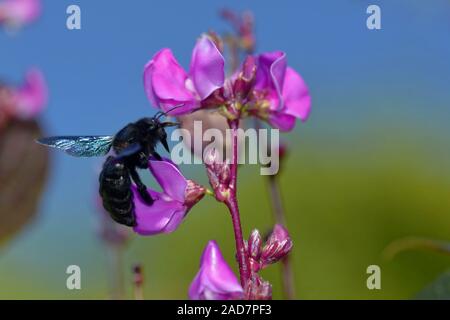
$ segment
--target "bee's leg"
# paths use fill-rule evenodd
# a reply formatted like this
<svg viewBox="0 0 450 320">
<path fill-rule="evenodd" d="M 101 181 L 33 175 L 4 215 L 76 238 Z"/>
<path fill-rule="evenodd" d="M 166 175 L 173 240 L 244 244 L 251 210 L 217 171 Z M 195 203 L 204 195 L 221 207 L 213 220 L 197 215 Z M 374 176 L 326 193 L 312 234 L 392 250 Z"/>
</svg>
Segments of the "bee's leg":
<svg viewBox="0 0 450 320">
<path fill-rule="evenodd" d="M 144 152 L 140 152 L 137 157 L 136 163 L 135 163 L 138 168 L 143 169 L 148 169 L 148 166 L 149 158 Z"/>
<path fill-rule="evenodd" d="M 141 180 L 139 175 L 134 167 L 129 169 L 130 175 L 132 179 L 136 185 L 139 193 L 142 198 L 148 205 L 152 205 L 154 201 L 149 193 L 148 194 L 147 188 L 143 182 Z"/>
</svg>

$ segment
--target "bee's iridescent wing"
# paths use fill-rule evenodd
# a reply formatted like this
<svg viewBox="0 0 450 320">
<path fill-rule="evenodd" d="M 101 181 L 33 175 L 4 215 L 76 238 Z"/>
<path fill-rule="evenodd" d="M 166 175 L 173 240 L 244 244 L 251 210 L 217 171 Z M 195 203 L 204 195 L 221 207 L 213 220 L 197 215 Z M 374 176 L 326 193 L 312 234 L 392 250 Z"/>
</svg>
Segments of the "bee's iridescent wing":
<svg viewBox="0 0 450 320">
<path fill-rule="evenodd" d="M 106 155 L 109 151 L 113 142 L 114 136 L 57 136 L 53 137 L 48 137 L 35 140 L 41 144 L 50 147 L 56 148 L 62 150 L 68 154 L 72 156 L 79 157 L 90 157 L 101 156 Z"/>
</svg>

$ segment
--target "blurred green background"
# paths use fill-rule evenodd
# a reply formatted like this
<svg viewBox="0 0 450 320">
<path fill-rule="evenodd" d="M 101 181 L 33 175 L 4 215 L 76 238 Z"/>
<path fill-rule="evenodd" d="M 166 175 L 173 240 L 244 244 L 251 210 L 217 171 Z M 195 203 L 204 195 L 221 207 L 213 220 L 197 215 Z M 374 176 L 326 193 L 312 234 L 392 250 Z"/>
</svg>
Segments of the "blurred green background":
<svg viewBox="0 0 450 320">
<path fill-rule="evenodd" d="M 450 241 L 450 167 L 449 104 L 450 2 L 444 1 L 343 1 L 327 1 L 290 1 L 280 4 L 231 1 L 230 7 L 237 10 L 252 9 L 256 18 L 259 51 L 281 49 L 288 53 L 289 63 L 303 75 L 310 87 L 313 99 L 313 111 L 309 121 L 283 137 L 289 147 L 289 154 L 280 177 L 289 230 L 294 240 L 293 259 L 298 299 L 409 299 L 450 267 L 450 258 L 430 252 L 412 251 L 401 253 L 391 261 L 382 260 L 382 251 L 393 240 L 409 235 Z M 49 134 L 99 134 L 112 132 L 128 121 L 155 112 L 147 104 L 141 82 L 142 66 L 162 46 L 174 47 L 175 54 L 186 67 L 196 36 L 211 28 L 218 31 L 229 30 L 216 14 L 225 4 L 200 1 L 194 5 L 179 1 L 171 4 L 137 2 L 131 6 L 124 3 L 101 5 L 78 0 L 84 16 L 83 29 L 78 33 L 65 30 L 65 9 L 71 1 L 54 4 L 44 1 L 46 11 L 41 21 L 13 39 L 0 35 L 1 53 L 1 73 L 14 78 L 30 63 L 41 65 L 48 78 L 51 102 L 42 120 Z M 96 170 L 102 163 L 98 160 L 80 160 L 52 153 L 50 178 L 36 218 L 0 247 L 0 298 L 27 299 L 106 299 L 110 296 L 108 251 L 98 238 L 99 213 L 95 210 Z M 143 263 L 145 277 L 145 299 L 182 299 L 187 297 L 187 289 L 197 271 L 201 252 L 209 239 L 217 240 L 227 261 L 235 268 L 231 221 L 226 208 L 208 197 L 193 208 L 185 221 L 174 234 L 151 237 L 133 237 L 124 253 L 123 267 L 126 287 L 125 298 L 132 298 L 132 264 Z M 240 167 L 239 194 L 244 232 L 247 236 L 254 227 L 266 232 L 273 225 L 266 181 L 256 166 Z M 383 11 L 383 30 L 371 32 L 365 28 L 365 8 L 372 2 L 379 4 Z M 67 291 L 65 269 L 70 264 L 80 265 L 82 273 L 82 290 Z M 368 290 L 366 268 L 374 263 L 381 266 L 381 290 Z M 280 266 L 271 266 L 262 275 L 273 284 L 274 298 L 281 298 Z M 206 183 L 206 174 L 201 166 L 182 166 L 186 177 Z M 173 5 L 186 14 L 172 12 Z"/>
</svg>

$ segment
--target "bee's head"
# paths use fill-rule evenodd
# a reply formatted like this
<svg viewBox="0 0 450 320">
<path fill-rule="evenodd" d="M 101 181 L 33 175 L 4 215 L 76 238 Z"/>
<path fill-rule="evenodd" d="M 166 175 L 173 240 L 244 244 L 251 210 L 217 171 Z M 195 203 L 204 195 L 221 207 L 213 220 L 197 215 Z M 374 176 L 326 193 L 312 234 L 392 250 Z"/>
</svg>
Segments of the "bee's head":
<svg viewBox="0 0 450 320">
<path fill-rule="evenodd" d="M 161 122 L 155 117 L 151 117 L 153 118 L 144 118 L 143 121 L 145 124 L 146 129 L 149 133 L 157 131 L 161 126 Z"/>
<path fill-rule="evenodd" d="M 159 112 L 153 117 L 151 118 L 145 118 L 144 121 L 147 128 L 148 133 L 152 133 L 165 132 L 165 128 L 168 127 L 175 126 L 179 125 L 179 123 L 173 122 L 167 121 L 169 122 L 164 122 L 160 121 L 161 114 L 162 115 L 166 115 Z"/>
<path fill-rule="evenodd" d="M 183 103 L 182 105 L 178 105 L 170 109 L 166 112 L 160 111 L 155 114 L 152 118 L 148 118 L 146 119 L 146 123 L 148 126 L 148 130 L 152 132 L 165 132 L 164 128 L 166 127 L 175 126 L 179 125 L 179 123 L 171 122 L 164 122 L 160 121 L 160 117 L 167 116 L 171 111 L 183 106 Z"/>
<path fill-rule="evenodd" d="M 164 121 L 164 122 L 159 119 L 167 114 L 163 112 L 159 112 L 154 116 L 150 118 L 145 118 L 140 120 L 141 126 L 146 132 L 146 139 L 149 139 L 149 141 L 157 141 L 161 142 L 165 149 L 169 152 L 169 149 L 167 141 L 167 134 L 165 130 L 166 127 L 177 126 L 180 124 L 175 122 Z"/>
</svg>

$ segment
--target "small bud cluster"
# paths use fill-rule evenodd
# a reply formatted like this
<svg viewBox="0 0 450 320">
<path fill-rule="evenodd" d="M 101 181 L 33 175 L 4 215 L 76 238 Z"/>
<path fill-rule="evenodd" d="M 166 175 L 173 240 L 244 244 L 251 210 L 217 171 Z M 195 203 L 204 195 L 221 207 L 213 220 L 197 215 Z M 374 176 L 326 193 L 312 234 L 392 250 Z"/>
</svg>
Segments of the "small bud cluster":
<svg viewBox="0 0 450 320">
<path fill-rule="evenodd" d="M 277 262 L 283 258 L 291 251 L 293 244 L 287 230 L 283 226 L 276 224 L 272 232 L 264 244 L 261 236 L 258 230 L 254 229 L 246 243 L 246 248 L 250 261 L 250 266 L 252 275 L 245 288 L 246 299 L 259 300 L 271 299 L 272 293 L 270 283 L 262 279 L 258 273 L 263 269 L 269 265 Z"/>
<path fill-rule="evenodd" d="M 221 202 L 225 202 L 229 198 L 230 194 L 231 171 L 229 163 L 226 161 L 222 161 L 219 157 L 219 152 L 215 149 L 210 149 L 205 158 L 205 163 L 210 184 L 214 191 L 215 196 L 217 200 Z"/>
</svg>

